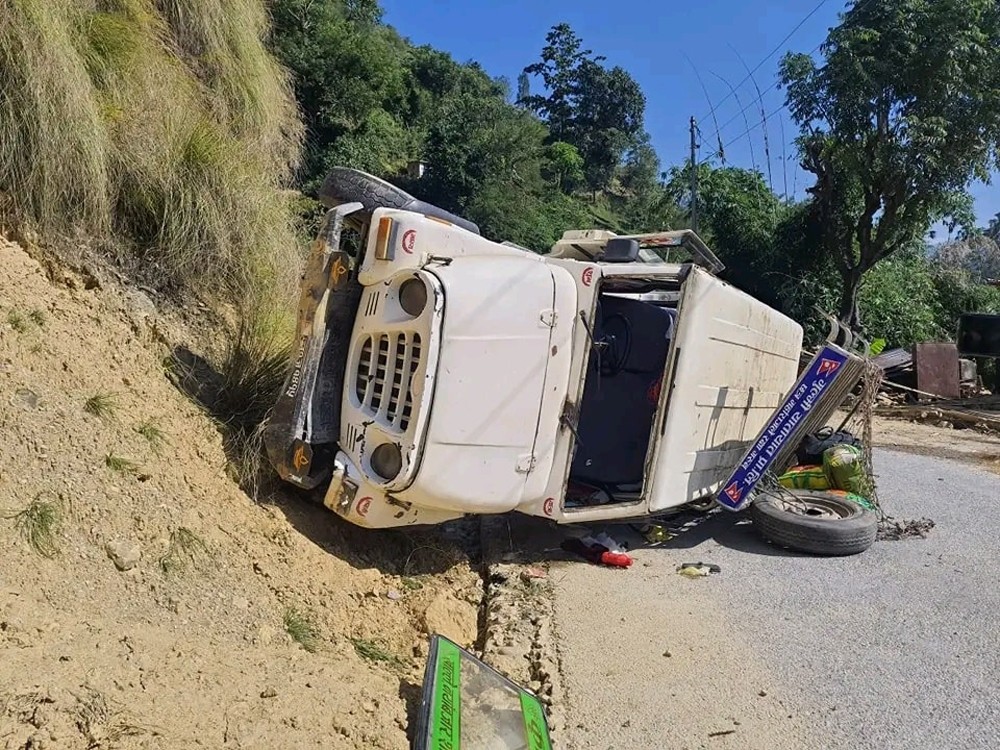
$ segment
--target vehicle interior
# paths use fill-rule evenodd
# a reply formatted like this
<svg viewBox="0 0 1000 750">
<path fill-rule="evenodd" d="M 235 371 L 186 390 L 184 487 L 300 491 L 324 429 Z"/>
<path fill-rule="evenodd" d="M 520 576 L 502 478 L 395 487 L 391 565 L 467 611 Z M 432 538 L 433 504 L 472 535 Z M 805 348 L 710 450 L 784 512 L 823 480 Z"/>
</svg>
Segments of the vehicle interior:
<svg viewBox="0 0 1000 750">
<path fill-rule="evenodd" d="M 677 321 L 678 287 L 666 288 L 646 282 L 606 282 L 599 295 L 595 317 L 588 329 L 591 345 L 576 435 L 576 446 L 566 496 L 566 507 L 635 502 L 641 500 L 646 460 L 669 352 Z"/>
</svg>

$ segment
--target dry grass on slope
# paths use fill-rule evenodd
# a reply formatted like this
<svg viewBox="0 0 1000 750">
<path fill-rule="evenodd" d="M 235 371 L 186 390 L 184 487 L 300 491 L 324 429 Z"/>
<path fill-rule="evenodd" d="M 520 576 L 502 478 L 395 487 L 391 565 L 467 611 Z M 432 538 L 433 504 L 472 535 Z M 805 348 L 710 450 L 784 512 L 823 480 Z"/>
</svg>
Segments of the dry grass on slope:
<svg viewBox="0 0 1000 750">
<path fill-rule="evenodd" d="M 269 21 L 263 0 L 0 0 L 0 226 L 30 229 L 57 248 L 71 237 L 84 239 L 144 283 L 160 289 L 189 290 L 229 310 L 228 341 L 213 362 L 225 385 L 214 413 L 254 455 L 253 433 L 280 386 L 291 328 L 290 301 L 301 260 L 289 191 L 284 190 L 299 157 L 301 126 L 287 74 L 264 47 Z"/>
<path fill-rule="evenodd" d="M 114 238 L 157 282 L 197 286 L 245 300 L 248 291 L 268 297 L 297 264 L 295 240 L 287 196 L 281 192 L 297 160 L 301 128 L 286 74 L 266 50 L 267 15 L 261 0 L 101 0 L 89 3 L 70 0 L 0 0 L 0 190 L 7 220 L 29 223 L 49 236 L 79 230 L 91 237 Z"/>
</svg>

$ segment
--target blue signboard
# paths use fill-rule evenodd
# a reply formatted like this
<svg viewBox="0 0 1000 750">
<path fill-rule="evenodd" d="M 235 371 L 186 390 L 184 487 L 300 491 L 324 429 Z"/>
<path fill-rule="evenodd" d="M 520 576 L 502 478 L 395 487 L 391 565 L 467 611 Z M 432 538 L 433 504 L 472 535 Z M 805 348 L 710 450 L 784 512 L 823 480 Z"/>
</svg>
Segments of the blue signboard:
<svg viewBox="0 0 1000 750">
<path fill-rule="evenodd" d="M 716 498 L 722 506 L 732 510 L 739 510 L 746 504 L 754 488 L 769 468 L 784 445 L 796 435 L 806 416 L 841 373 L 848 356 L 845 352 L 826 345 L 816 356 L 800 379 L 729 478 Z"/>
</svg>

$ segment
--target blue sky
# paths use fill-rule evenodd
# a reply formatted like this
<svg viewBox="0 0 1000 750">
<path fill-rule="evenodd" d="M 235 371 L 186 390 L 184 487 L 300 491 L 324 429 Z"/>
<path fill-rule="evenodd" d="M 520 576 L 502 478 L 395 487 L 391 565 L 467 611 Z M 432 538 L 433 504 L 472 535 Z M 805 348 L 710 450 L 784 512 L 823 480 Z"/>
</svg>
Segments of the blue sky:
<svg viewBox="0 0 1000 750">
<path fill-rule="evenodd" d="M 382 0 L 386 21 L 416 44 L 428 44 L 451 53 L 458 61 L 478 61 L 490 75 L 507 77 L 514 86 L 520 70 L 538 58 L 547 32 L 552 25 L 567 21 L 590 49 L 629 71 L 642 87 L 647 97 L 646 127 L 665 167 L 683 161 L 689 150 L 688 122 L 692 115 L 700 121 L 702 159 L 718 146 L 717 121 L 729 164 L 745 167 L 757 166 L 767 178 L 763 120 L 753 83 L 749 80 L 741 57 L 752 70 L 761 90 L 767 122 L 772 184 L 777 193 L 787 192 L 801 198 L 811 178 L 797 166 L 792 143 L 796 131 L 783 108 L 784 96 L 776 85 L 777 64 L 785 51 L 810 52 L 820 44 L 844 7 L 844 0 L 703 0 L 696 2 L 641 0 Z M 973 187 L 980 224 L 1000 211 L 1000 185 Z M 735 97 L 720 76 L 737 89 Z M 699 75 L 708 93 L 707 99 L 699 81 Z M 708 115 L 714 105 L 714 119 Z"/>
</svg>

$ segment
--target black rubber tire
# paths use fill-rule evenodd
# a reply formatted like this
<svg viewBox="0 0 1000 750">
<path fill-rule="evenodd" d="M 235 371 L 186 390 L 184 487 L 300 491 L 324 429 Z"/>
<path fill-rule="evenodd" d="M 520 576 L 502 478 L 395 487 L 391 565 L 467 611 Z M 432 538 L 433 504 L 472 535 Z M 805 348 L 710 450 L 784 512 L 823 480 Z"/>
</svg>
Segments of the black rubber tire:
<svg viewBox="0 0 1000 750">
<path fill-rule="evenodd" d="M 367 213 L 380 207 L 401 209 L 417 200 L 413 196 L 384 180 L 361 171 L 342 167 L 335 167 L 328 173 L 319 192 L 320 199 L 327 207 L 332 208 L 339 204 L 349 202 L 360 202 Z"/>
<path fill-rule="evenodd" d="M 419 200 L 405 191 L 377 177 L 361 171 L 343 167 L 335 167 L 328 174 L 319 192 L 320 200 L 328 207 L 332 208 L 339 204 L 353 202 L 361 203 L 365 212 L 370 213 L 378 208 L 386 208 L 412 211 L 441 219 L 478 235 L 480 231 L 475 223 L 432 204 Z"/>
<path fill-rule="evenodd" d="M 754 526 L 764 539 L 778 546 L 819 555 L 842 556 L 857 554 L 867 550 L 877 539 L 878 519 L 876 514 L 840 496 L 826 492 L 802 490 L 786 490 L 791 494 L 806 500 L 813 498 L 836 508 L 844 517 L 834 518 L 813 517 L 785 510 L 777 497 L 764 496 L 757 499 L 751 507 L 750 514 Z"/>
</svg>

